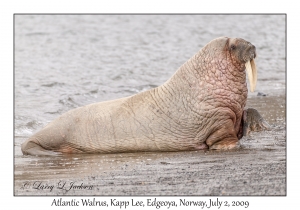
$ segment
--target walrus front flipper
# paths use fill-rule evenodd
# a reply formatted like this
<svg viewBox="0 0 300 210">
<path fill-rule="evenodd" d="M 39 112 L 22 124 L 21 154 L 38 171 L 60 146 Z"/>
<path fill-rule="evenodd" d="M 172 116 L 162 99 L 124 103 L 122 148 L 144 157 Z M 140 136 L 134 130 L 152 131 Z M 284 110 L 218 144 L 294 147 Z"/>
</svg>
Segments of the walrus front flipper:
<svg viewBox="0 0 300 210">
<path fill-rule="evenodd" d="M 42 147 L 38 144 L 32 141 L 28 141 L 28 140 L 21 145 L 21 149 L 24 155 L 30 155 L 53 156 L 57 156 L 63 154 L 59 152 L 54 152 L 50 150 L 47 150 Z"/>
<path fill-rule="evenodd" d="M 249 109 L 244 110 L 243 114 L 242 125 L 243 126 L 242 131 L 243 136 L 245 136 L 249 135 L 250 131 L 258 131 L 267 130 L 271 130 L 271 126 L 264 120 L 257 110 L 252 108 L 247 108 Z"/>
<path fill-rule="evenodd" d="M 239 143 L 238 139 L 235 137 L 229 137 L 215 143 L 208 148 L 211 150 L 228 150 L 238 148 L 240 146 Z"/>
<path fill-rule="evenodd" d="M 227 150 L 237 148 L 239 147 L 239 141 L 237 137 L 234 129 L 233 122 L 230 120 L 226 120 L 225 122 L 221 122 L 219 125 L 211 135 L 207 138 L 206 143 L 209 147 L 210 150 Z"/>
</svg>

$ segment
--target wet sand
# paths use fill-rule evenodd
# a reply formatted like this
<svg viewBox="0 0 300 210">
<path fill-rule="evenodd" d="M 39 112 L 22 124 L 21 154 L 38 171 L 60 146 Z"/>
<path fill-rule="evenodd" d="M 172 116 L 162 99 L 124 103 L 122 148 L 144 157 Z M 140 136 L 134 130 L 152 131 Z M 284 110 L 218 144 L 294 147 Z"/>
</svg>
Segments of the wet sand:
<svg viewBox="0 0 300 210">
<path fill-rule="evenodd" d="M 199 151 L 156 153 L 131 153 L 96 155 L 66 155 L 59 157 L 38 157 L 26 156 L 21 163 L 15 162 L 15 195 L 236 195 L 286 195 L 286 144 L 285 97 L 263 96 L 253 96 L 248 99 L 247 107 L 256 107 L 272 127 L 272 131 L 254 132 L 250 135 L 241 139 L 241 149 L 229 151 Z M 54 186 L 52 190 L 48 188 Z"/>
</svg>

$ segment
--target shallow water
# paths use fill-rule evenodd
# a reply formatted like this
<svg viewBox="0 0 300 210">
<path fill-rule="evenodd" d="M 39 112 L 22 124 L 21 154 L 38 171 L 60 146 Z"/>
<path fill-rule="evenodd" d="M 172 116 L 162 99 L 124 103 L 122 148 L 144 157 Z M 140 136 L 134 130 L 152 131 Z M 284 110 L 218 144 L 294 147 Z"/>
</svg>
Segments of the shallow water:
<svg viewBox="0 0 300 210">
<path fill-rule="evenodd" d="M 128 96 L 157 86 L 163 83 L 188 59 L 211 40 L 219 36 L 238 37 L 245 38 L 257 47 L 257 55 L 258 81 L 256 91 L 249 94 L 247 106 L 257 108 L 260 112 L 273 127 L 273 132 L 256 133 L 253 137 L 243 138 L 241 150 L 227 153 L 207 153 L 204 163 L 202 159 L 197 166 L 202 165 L 206 167 L 222 165 L 224 156 L 242 158 L 240 162 L 249 161 L 256 162 L 250 158 L 253 151 L 260 156 L 267 155 L 265 162 L 261 159 L 261 164 L 273 164 L 285 167 L 285 105 L 285 15 L 76 15 L 15 15 L 15 179 L 18 187 L 25 180 L 53 180 L 66 179 L 75 174 L 77 178 L 96 177 L 104 173 L 115 173 L 126 170 L 122 176 L 131 177 L 128 173 L 132 170 L 144 170 L 149 165 L 157 168 L 168 167 L 178 161 L 179 167 L 185 167 L 187 159 L 199 158 L 205 151 L 181 153 L 150 153 L 95 155 L 72 155 L 52 158 L 23 156 L 19 146 L 27 138 L 66 111 L 87 104 Z M 216 192 L 208 187 L 206 193 L 194 192 L 198 194 L 207 194 Z M 284 181 L 278 192 L 285 195 Z M 27 194 L 16 187 L 16 194 Z M 172 187 L 165 194 L 176 193 Z M 266 93 L 266 96 L 257 96 L 258 92 Z M 275 190 L 267 186 L 270 195 Z M 109 194 L 101 190 L 95 194 Z M 158 193 L 159 186 L 153 193 Z M 141 182 L 146 181 L 140 176 Z M 257 194 L 256 189 L 251 194 Z M 35 194 L 35 190 L 28 193 Z M 232 194 L 236 189 L 232 188 Z M 111 193 L 116 194 L 109 188 Z M 168 164 L 171 159 L 172 164 Z M 263 194 L 260 190 L 258 194 Z"/>
</svg>

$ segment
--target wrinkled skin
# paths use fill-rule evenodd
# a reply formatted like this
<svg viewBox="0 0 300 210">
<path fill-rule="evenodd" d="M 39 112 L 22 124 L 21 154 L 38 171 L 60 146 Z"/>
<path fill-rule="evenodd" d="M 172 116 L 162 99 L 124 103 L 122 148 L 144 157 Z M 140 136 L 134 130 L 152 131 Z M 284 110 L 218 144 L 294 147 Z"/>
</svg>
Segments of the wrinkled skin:
<svg viewBox="0 0 300 210">
<path fill-rule="evenodd" d="M 54 155 L 64 153 L 109 153 L 151 151 L 175 151 L 208 149 L 231 149 L 237 147 L 240 138 L 251 130 L 251 122 L 247 121 L 247 110 L 244 110 L 248 92 L 246 83 L 245 62 L 256 57 L 255 46 L 244 40 L 221 37 L 210 42 L 179 68 L 173 76 L 161 86 L 126 98 L 92 104 L 72 110 L 62 115 L 24 142 L 21 147 L 23 154 L 38 155 Z M 256 117 L 250 113 L 248 120 L 253 118 L 255 122 Z"/>
</svg>

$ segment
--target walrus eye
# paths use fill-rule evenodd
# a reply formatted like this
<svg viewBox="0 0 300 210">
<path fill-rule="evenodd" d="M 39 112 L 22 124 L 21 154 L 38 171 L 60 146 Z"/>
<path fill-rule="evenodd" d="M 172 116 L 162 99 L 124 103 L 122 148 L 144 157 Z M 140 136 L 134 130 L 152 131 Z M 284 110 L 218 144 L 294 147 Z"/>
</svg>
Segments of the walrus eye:
<svg viewBox="0 0 300 210">
<path fill-rule="evenodd" d="M 230 49 L 231 47 L 231 50 L 235 50 L 236 48 L 236 46 L 235 45 L 231 45 Z"/>
</svg>

